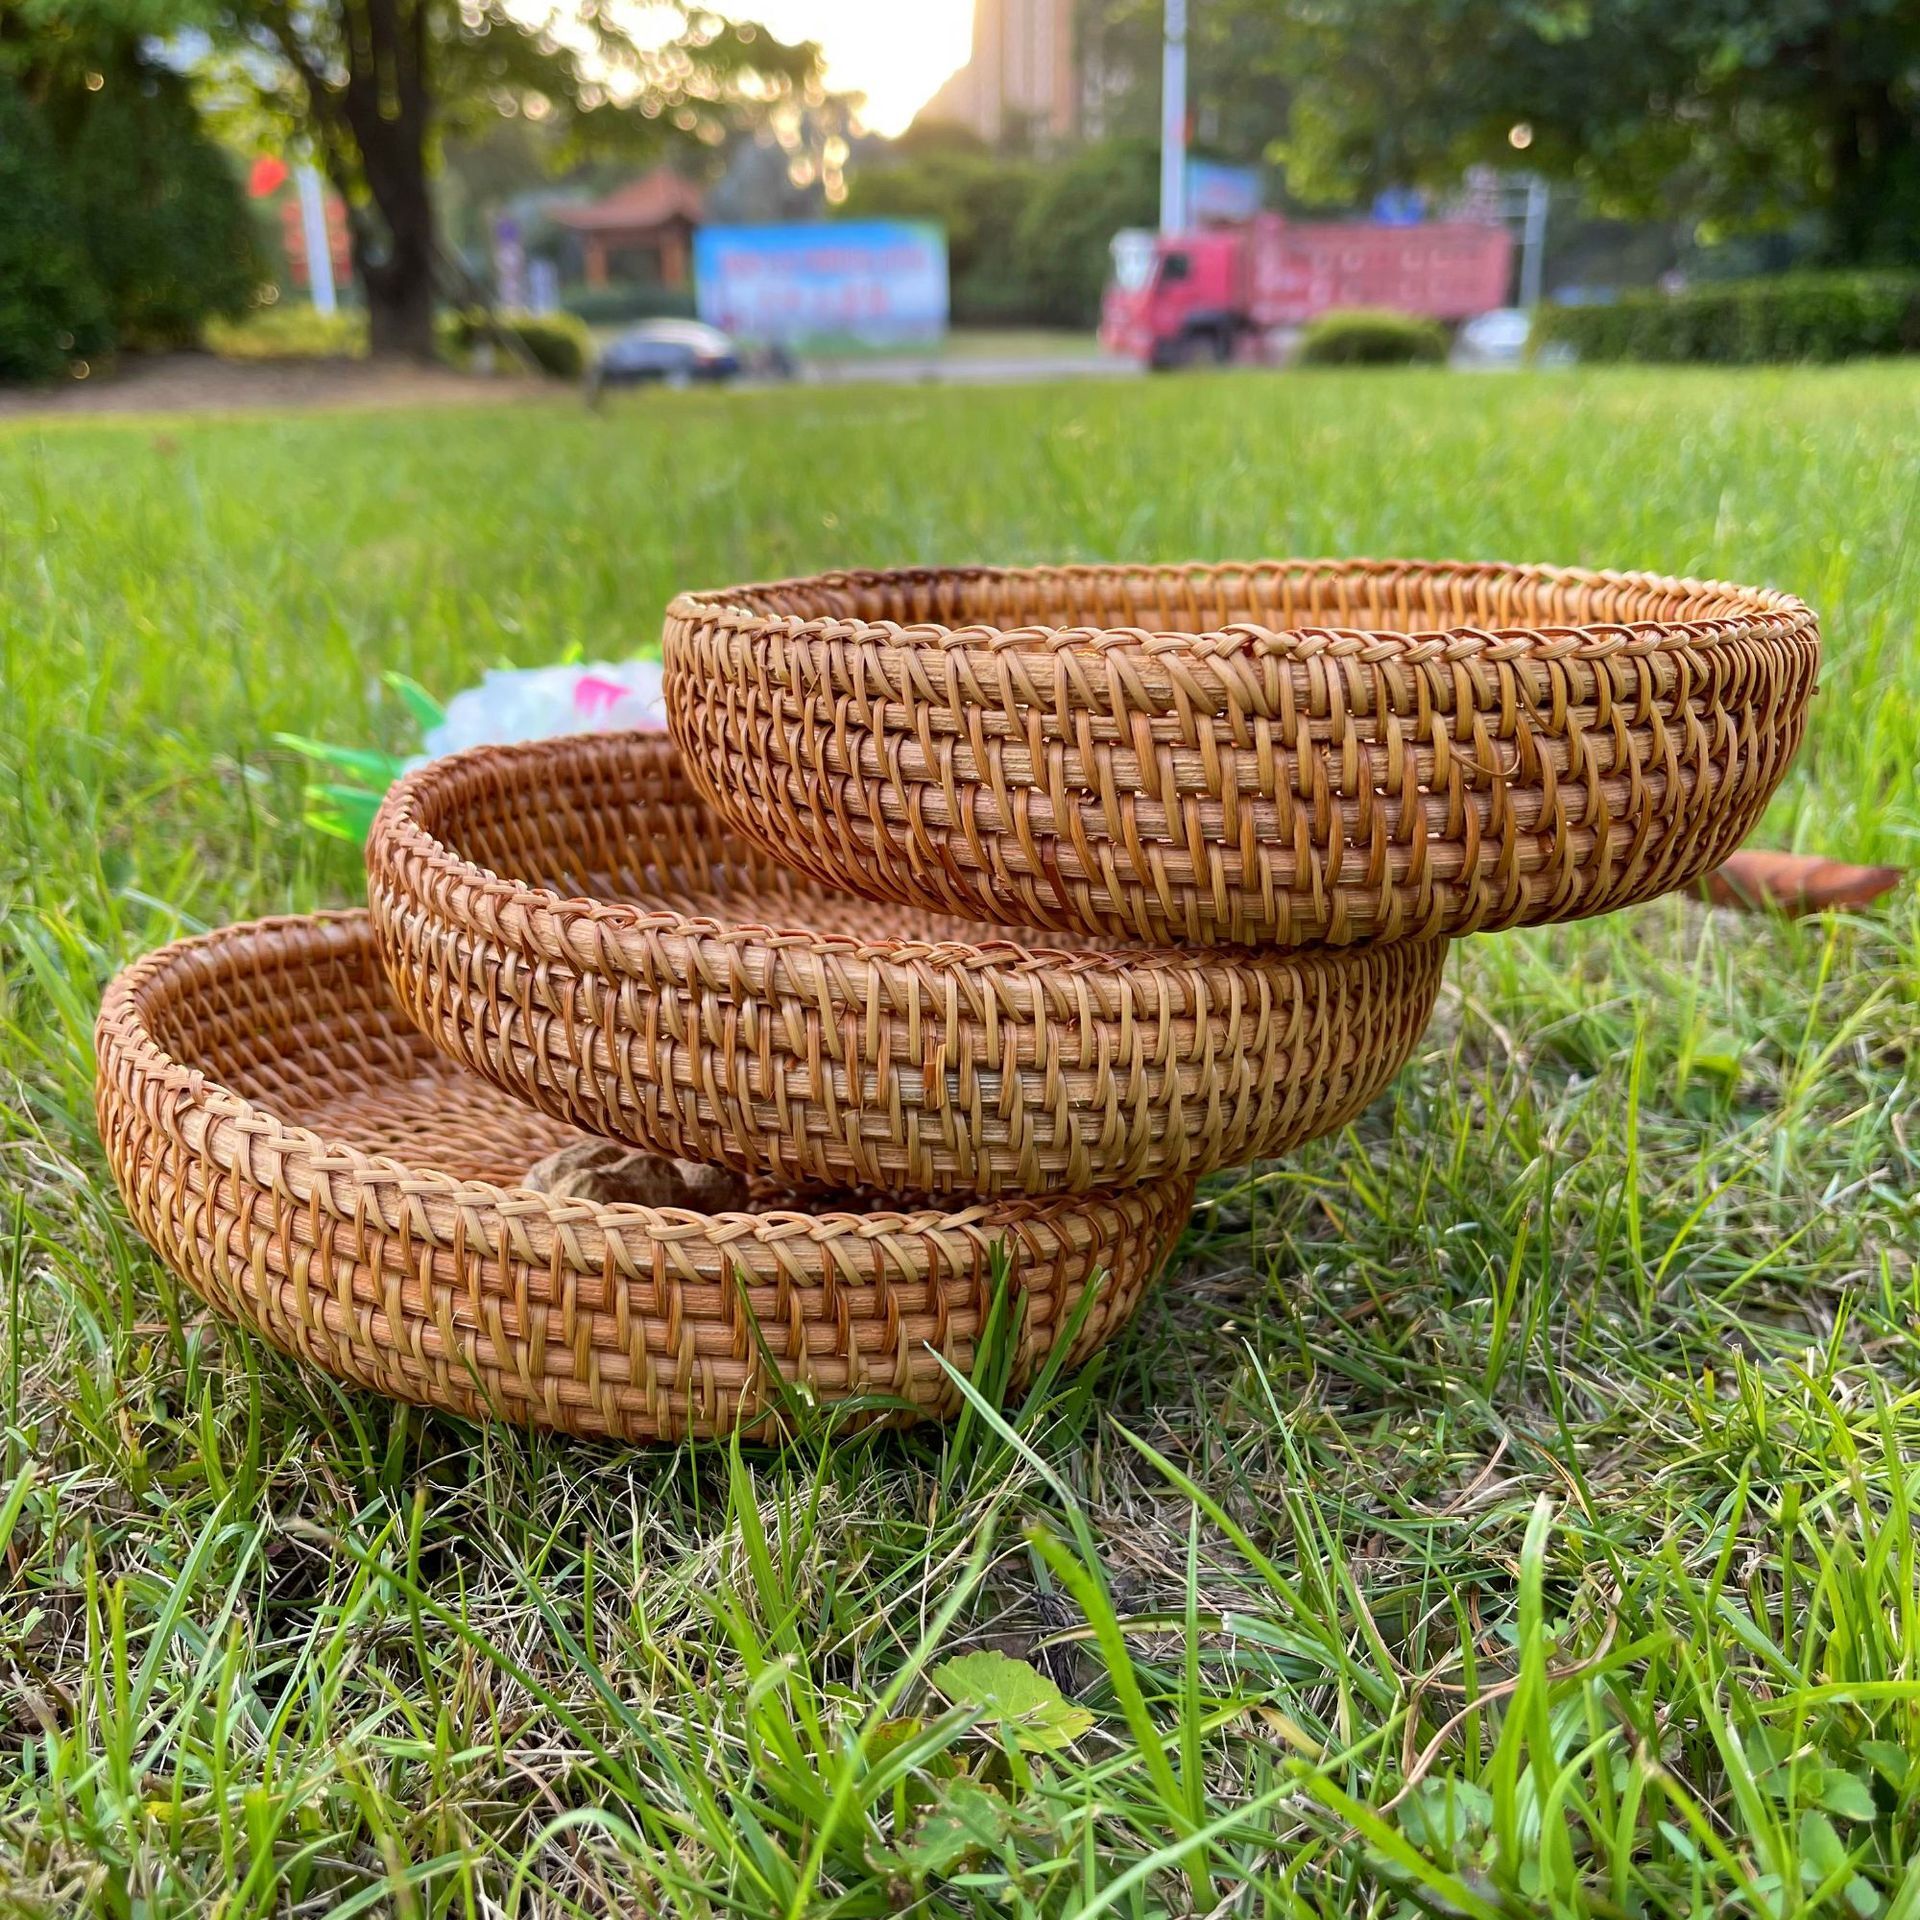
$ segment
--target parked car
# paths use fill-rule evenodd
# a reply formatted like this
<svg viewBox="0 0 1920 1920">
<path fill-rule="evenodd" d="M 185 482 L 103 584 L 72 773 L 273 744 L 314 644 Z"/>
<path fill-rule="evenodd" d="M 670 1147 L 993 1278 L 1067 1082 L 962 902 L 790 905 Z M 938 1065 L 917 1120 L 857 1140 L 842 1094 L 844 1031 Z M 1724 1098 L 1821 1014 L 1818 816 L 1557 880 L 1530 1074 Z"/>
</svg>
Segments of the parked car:
<svg viewBox="0 0 1920 1920">
<path fill-rule="evenodd" d="M 1532 316 L 1527 310 L 1519 308 L 1496 308 L 1468 320 L 1461 328 L 1456 341 L 1454 358 L 1457 365 L 1475 368 L 1494 368 L 1517 367 L 1524 363 L 1532 327 Z"/>
<path fill-rule="evenodd" d="M 593 378 L 597 387 L 656 382 L 677 386 L 729 380 L 742 372 L 742 355 L 736 343 L 723 331 L 695 320 L 662 319 L 638 324 L 611 341 L 601 352 Z"/>
</svg>

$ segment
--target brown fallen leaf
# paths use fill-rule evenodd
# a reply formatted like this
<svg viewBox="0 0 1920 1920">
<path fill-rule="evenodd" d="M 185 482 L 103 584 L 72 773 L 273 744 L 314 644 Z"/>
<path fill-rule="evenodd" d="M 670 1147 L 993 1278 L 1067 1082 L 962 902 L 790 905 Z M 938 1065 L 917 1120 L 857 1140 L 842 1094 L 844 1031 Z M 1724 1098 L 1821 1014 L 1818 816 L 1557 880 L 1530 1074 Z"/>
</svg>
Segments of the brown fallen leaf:
<svg viewBox="0 0 1920 1920">
<path fill-rule="evenodd" d="M 1882 866 L 1858 866 L 1814 856 L 1751 848 L 1738 851 L 1702 883 L 1706 897 L 1712 904 L 1754 911 L 1779 911 L 1793 918 L 1833 908 L 1865 906 L 1890 891 L 1903 877 L 1902 869 Z"/>
</svg>

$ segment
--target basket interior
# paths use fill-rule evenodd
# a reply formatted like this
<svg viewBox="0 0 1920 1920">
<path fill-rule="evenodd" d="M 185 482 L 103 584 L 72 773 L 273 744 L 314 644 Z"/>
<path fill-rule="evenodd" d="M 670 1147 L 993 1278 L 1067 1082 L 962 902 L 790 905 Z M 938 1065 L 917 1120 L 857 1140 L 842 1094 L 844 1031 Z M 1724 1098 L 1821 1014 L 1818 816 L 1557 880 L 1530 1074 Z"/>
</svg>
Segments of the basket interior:
<svg viewBox="0 0 1920 1920">
<path fill-rule="evenodd" d="M 1392 632 L 1717 620 L 1754 612 L 1765 598 L 1736 588 L 1501 565 L 1281 561 L 1242 566 L 1033 569 L 932 569 L 846 574 L 727 590 L 701 599 L 771 616 L 949 626 L 1136 628 L 1182 634 L 1248 623 L 1279 631 L 1327 627 Z"/>
<path fill-rule="evenodd" d="M 624 904 L 715 921 L 866 941 L 954 942 L 975 946 L 1001 939 L 1058 952 L 1062 937 L 863 899 L 812 883 L 753 848 L 722 823 L 692 788 L 676 748 L 662 735 L 609 734 L 542 743 L 537 748 L 476 754 L 446 763 L 415 791 L 417 824 L 456 857 L 508 880 L 570 898 Z"/>
<path fill-rule="evenodd" d="M 144 979 L 136 1000 L 149 1037 L 168 1057 L 284 1123 L 313 1130 L 331 1144 L 433 1167 L 452 1176 L 513 1185 L 535 1161 L 583 1137 L 577 1130 L 541 1115 L 444 1060 L 395 1007 L 375 955 L 369 925 L 363 916 L 264 926 L 194 949 Z"/>
</svg>

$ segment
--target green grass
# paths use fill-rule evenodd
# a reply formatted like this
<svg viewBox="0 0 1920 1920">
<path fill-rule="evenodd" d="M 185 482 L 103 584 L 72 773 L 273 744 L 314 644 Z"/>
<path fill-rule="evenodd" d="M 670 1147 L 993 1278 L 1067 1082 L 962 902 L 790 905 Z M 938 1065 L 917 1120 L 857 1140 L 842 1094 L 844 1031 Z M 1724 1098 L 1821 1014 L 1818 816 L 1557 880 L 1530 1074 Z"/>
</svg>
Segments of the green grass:
<svg viewBox="0 0 1920 1920">
<path fill-rule="evenodd" d="M 647 646 L 672 587 L 851 562 L 1377 552 L 1635 564 L 1780 584 L 1821 608 L 1830 656 L 1808 740 L 1763 838 L 1859 860 L 1920 858 L 1920 370 L 1870 365 L 1833 373 L 1250 376 L 1007 390 L 805 390 L 457 413 L 20 426 L 0 437 L 0 895 L 6 967 L 0 1009 L 0 1910 L 168 1914 L 1197 1914 L 1920 1915 L 1920 913 L 1910 884 L 1866 915 L 1787 926 L 1671 902 L 1584 927 L 1459 947 L 1436 1024 L 1390 1095 L 1340 1140 L 1208 1185 L 1172 1277 L 1105 1361 L 1031 1405 L 981 1404 L 965 1428 L 752 1453 L 616 1450 L 467 1427 L 338 1390 L 203 1312 L 134 1238 L 105 1179 L 88 1107 L 91 1010 L 110 971 L 163 938 L 229 918 L 352 898 L 353 855 L 300 830 L 302 766 L 267 744 L 275 731 L 404 744 L 387 668 L 447 692 L 488 664 Z"/>
</svg>

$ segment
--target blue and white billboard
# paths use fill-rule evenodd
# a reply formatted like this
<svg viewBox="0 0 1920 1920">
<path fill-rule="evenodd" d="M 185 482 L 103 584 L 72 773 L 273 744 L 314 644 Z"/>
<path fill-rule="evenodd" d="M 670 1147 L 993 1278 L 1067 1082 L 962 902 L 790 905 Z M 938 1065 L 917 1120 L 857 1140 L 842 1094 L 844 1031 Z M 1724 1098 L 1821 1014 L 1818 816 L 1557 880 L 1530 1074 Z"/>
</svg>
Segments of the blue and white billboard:
<svg viewBox="0 0 1920 1920">
<path fill-rule="evenodd" d="M 698 317 L 744 340 L 785 343 L 812 336 L 847 336 L 880 344 L 938 339 L 949 320 L 946 236 L 937 224 L 899 221 L 849 221 L 785 226 L 710 226 L 696 230 L 693 253 Z"/>
</svg>

